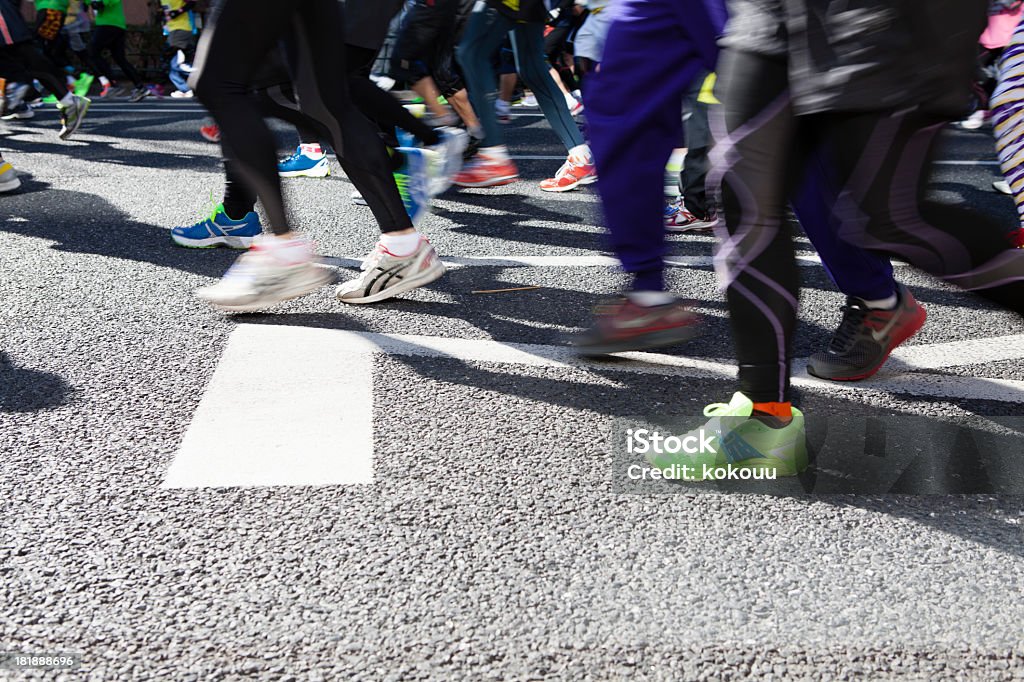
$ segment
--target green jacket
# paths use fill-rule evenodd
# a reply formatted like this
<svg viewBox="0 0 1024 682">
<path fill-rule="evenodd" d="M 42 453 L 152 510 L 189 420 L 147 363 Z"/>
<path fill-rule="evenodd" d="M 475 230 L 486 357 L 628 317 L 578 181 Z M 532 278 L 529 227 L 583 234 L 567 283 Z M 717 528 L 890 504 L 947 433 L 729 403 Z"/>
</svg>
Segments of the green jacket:
<svg viewBox="0 0 1024 682">
<path fill-rule="evenodd" d="M 35 7 L 37 11 L 50 10 L 56 10 L 67 13 L 69 6 L 69 0 L 35 0 Z"/>
<path fill-rule="evenodd" d="M 126 30 L 126 24 L 124 12 L 121 0 L 103 0 L 103 8 L 95 13 L 95 26 L 115 26 Z"/>
</svg>

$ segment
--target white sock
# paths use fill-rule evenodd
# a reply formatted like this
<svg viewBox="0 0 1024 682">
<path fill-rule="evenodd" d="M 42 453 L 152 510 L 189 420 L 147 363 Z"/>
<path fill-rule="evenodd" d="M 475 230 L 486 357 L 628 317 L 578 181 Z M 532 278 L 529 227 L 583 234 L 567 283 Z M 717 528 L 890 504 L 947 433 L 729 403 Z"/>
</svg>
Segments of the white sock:
<svg viewBox="0 0 1024 682">
<path fill-rule="evenodd" d="M 891 310 L 895 308 L 898 303 L 898 297 L 895 293 L 885 299 L 873 300 L 864 300 L 863 302 L 868 308 L 878 310 Z"/>
<path fill-rule="evenodd" d="M 303 238 L 283 239 L 277 236 L 264 234 L 257 238 L 256 242 L 260 248 L 282 263 L 290 265 L 296 265 L 309 262 L 313 257 L 313 243 Z"/>
<path fill-rule="evenodd" d="M 500 145 L 489 147 L 479 149 L 479 154 L 498 160 L 508 160 L 508 151 L 506 145 Z"/>
<path fill-rule="evenodd" d="M 380 243 L 391 253 L 399 257 L 411 255 L 420 244 L 421 234 L 415 231 L 409 234 L 396 235 L 385 233 L 381 234 Z"/>
<path fill-rule="evenodd" d="M 60 100 L 60 104 L 68 106 L 74 103 L 74 94 L 71 92 L 67 92 Z"/>
<path fill-rule="evenodd" d="M 108 86 L 111 84 L 110 83 L 109 79 L 103 76 L 100 76 L 100 81 L 103 86 Z"/>
<path fill-rule="evenodd" d="M 482 127 L 483 126 L 477 125 L 476 126 L 468 127 L 467 130 L 470 136 L 476 139 L 483 139 L 484 135 Z"/>
<path fill-rule="evenodd" d="M 566 94 L 565 98 L 567 105 L 570 109 L 574 108 L 578 103 L 576 99 L 572 95 Z"/>
<path fill-rule="evenodd" d="M 583 161 L 588 161 L 592 160 L 591 151 L 588 144 L 582 144 L 570 149 L 568 153 L 569 157 L 575 159 Z"/>
<path fill-rule="evenodd" d="M 644 307 L 651 307 L 671 303 L 677 299 L 673 294 L 663 291 L 632 291 L 627 293 L 628 299 L 637 305 Z"/>
<path fill-rule="evenodd" d="M 300 144 L 301 151 L 308 156 L 322 156 L 323 152 L 320 143 L 314 143 L 312 144 Z"/>
</svg>

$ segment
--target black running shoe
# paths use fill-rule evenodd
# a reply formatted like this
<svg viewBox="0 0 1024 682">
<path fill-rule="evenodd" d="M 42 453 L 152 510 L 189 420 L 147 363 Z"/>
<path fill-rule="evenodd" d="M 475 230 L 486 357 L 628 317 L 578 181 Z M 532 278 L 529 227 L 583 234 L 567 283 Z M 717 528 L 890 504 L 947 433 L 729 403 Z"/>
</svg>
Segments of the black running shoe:
<svg viewBox="0 0 1024 682">
<path fill-rule="evenodd" d="M 807 369 L 808 373 L 819 378 L 840 381 L 855 381 L 870 377 L 884 364 L 893 349 L 916 333 L 925 323 L 926 311 L 903 285 L 897 285 L 898 304 L 891 310 L 877 310 L 868 308 L 861 299 L 849 297 L 843 309 L 843 318 L 826 351 L 814 354 L 809 359 Z"/>
</svg>

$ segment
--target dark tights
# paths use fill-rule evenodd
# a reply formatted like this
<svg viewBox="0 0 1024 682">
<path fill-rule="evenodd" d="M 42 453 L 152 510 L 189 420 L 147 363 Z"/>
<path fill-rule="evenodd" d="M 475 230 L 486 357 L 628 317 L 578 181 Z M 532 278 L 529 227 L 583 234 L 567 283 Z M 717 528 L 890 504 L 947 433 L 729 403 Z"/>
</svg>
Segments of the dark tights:
<svg viewBox="0 0 1024 682">
<path fill-rule="evenodd" d="M 789 98 L 786 62 L 727 49 L 719 62 L 721 110 L 711 185 L 720 184 L 725 226 L 719 228 L 718 266 L 724 280 L 739 365 L 740 389 L 755 402 L 789 401 L 790 340 L 796 323 L 799 280 L 791 237 L 783 222 L 786 201 L 807 171 L 810 159 L 822 159 L 828 170 L 826 180 L 835 184 L 828 193 L 838 197 L 833 210 L 834 228 L 844 242 L 897 257 L 935 275 L 1024 315 L 1024 250 L 1010 249 L 1001 225 L 982 214 L 928 200 L 924 197 L 935 139 L 945 119 L 917 112 L 795 115 Z"/>
<path fill-rule="evenodd" d="M 290 29 L 293 33 L 295 82 L 305 113 L 325 127 L 344 171 L 366 200 L 383 232 L 405 230 L 412 226 L 390 171 L 388 156 L 374 126 L 357 110 L 345 78 L 344 19 L 337 0 L 225 0 L 217 17 L 203 33 L 191 82 L 197 95 L 218 122 L 221 130 L 223 150 L 238 177 L 255 191 L 264 204 L 273 233 L 282 235 L 291 229 L 284 205 L 277 169 L 276 144 L 258 106 L 253 104 L 248 86 L 255 71 Z"/>
</svg>

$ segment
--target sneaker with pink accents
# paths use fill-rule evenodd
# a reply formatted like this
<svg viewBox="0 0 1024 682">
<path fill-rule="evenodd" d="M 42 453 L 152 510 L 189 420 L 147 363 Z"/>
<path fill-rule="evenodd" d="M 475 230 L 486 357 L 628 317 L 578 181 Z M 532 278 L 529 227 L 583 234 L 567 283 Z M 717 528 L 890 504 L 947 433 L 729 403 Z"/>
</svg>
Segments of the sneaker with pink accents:
<svg viewBox="0 0 1024 682">
<path fill-rule="evenodd" d="M 337 288 L 336 297 L 342 302 L 352 304 L 363 304 L 381 301 L 430 283 L 438 279 L 445 273 L 446 269 L 433 247 L 425 237 L 421 237 L 415 250 L 410 254 L 403 256 L 396 255 L 379 243 L 363 262 L 359 276 L 342 284 Z"/>
<path fill-rule="evenodd" d="M 541 190 L 551 192 L 562 192 L 571 190 L 582 185 L 590 184 L 597 181 L 597 172 L 592 158 L 589 154 L 585 155 L 570 155 L 566 161 L 557 172 L 555 177 L 542 181 L 539 186 Z"/>
<path fill-rule="evenodd" d="M 336 280 L 335 270 L 316 264 L 312 242 L 302 239 L 285 241 L 265 235 L 256 239 L 251 249 L 239 257 L 218 283 L 196 290 L 197 297 L 220 309 L 233 312 L 253 312 L 307 294 Z"/>
</svg>

